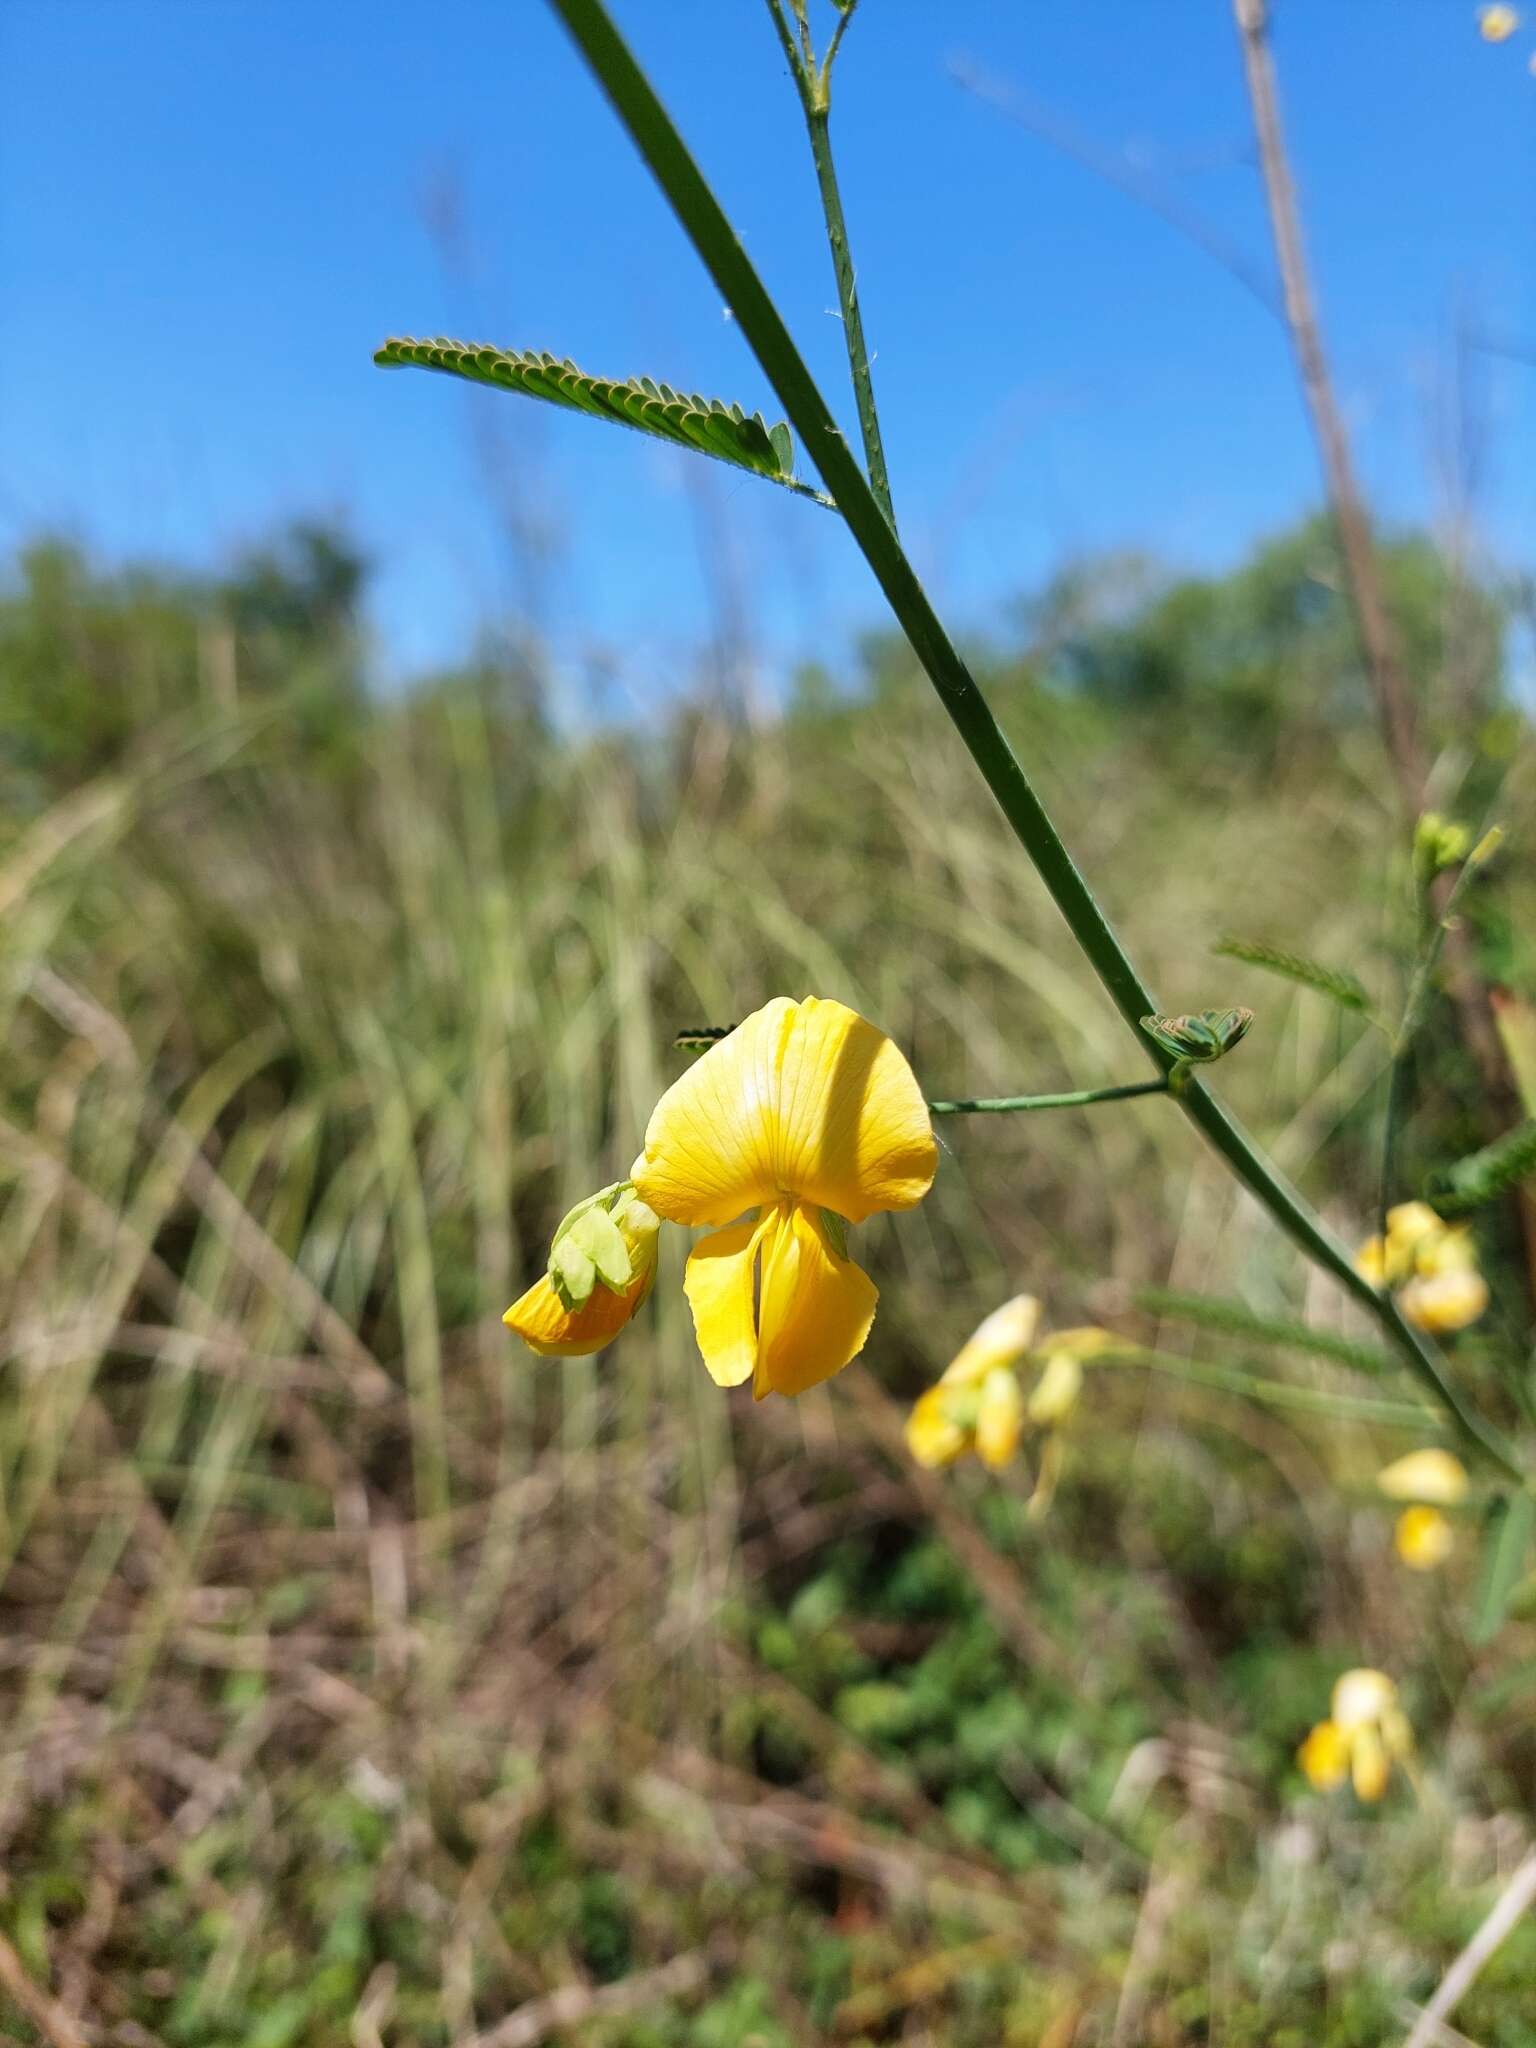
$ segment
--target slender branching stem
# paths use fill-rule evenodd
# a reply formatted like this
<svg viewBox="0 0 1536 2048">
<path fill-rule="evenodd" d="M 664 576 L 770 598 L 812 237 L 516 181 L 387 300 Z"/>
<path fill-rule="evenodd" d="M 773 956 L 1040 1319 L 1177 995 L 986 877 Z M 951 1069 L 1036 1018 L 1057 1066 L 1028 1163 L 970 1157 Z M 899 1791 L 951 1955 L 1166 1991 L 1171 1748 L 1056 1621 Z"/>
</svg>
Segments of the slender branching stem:
<svg viewBox="0 0 1536 2048">
<path fill-rule="evenodd" d="M 1140 1018 L 1161 1013 L 1067 849 L 978 686 L 952 643 L 746 251 L 670 118 L 600 0 L 550 0 L 688 234 L 817 468 L 953 724 L 1089 963 L 1135 1036 L 1166 1078 L 1177 1063 L 1143 1034 Z M 1445 1375 L 1442 1360 L 1387 1299 L 1356 1272 L 1347 1250 L 1194 1074 L 1174 1098 L 1236 1176 L 1298 1245 L 1376 1319 L 1435 1402 L 1451 1417 L 1464 1441 L 1518 1482 L 1525 1478 L 1512 1449 Z"/>
<path fill-rule="evenodd" d="M 990 1098 L 976 1098 L 930 1101 L 927 1108 L 935 1115 L 1031 1112 L 1041 1110 L 1080 1107 L 1169 1092 L 1169 1077 L 1161 1077 L 1136 1083 L 1059 1093 Z"/>
<path fill-rule="evenodd" d="M 818 66 L 810 44 L 808 24 L 802 8 L 796 7 L 802 42 L 798 49 L 779 0 L 768 0 L 768 7 L 786 55 L 804 112 L 838 292 L 847 354 L 870 485 L 885 516 L 894 525 L 894 512 L 853 262 L 830 137 L 830 86 L 833 63 L 856 8 L 857 0 L 842 9 L 823 58 Z"/>
</svg>

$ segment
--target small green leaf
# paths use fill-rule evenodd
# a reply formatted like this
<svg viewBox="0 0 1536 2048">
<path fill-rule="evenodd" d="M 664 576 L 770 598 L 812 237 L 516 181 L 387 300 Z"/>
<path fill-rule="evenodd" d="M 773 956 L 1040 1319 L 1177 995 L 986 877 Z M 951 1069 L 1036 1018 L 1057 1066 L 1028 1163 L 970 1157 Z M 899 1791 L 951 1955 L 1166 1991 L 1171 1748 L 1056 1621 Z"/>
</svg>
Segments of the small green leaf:
<svg viewBox="0 0 1536 2048">
<path fill-rule="evenodd" d="M 572 363 L 541 352 L 507 350 L 445 338 L 390 337 L 372 358 L 380 367 L 421 367 L 522 394 L 625 425 L 725 461 L 830 506 L 829 498 L 795 478 L 793 440 L 786 422 L 769 425 L 760 413 L 747 414 L 741 406 L 682 392 L 649 377 L 620 381 L 590 376 Z"/>
<path fill-rule="evenodd" d="M 1536 1174 L 1536 1121 L 1528 1121 L 1476 1152 L 1431 1177 L 1425 1192 L 1442 1213 L 1453 1213 L 1487 1203 L 1516 1184 Z"/>
<path fill-rule="evenodd" d="M 1371 1000 L 1365 988 L 1353 974 L 1264 943 L 1229 936 L 1220 940 L 1212 949 L 1215 954 L 1244 962 L 1323 993 L 1345 1009 L 1369 1016 L 1372 1012 Z"/>
<path fill-rule="evenodd" d="M 1470 1640 L 1479 1648 L 1491 1641 L 1504 1620 L 1510 1599 L 1520 1579 L 1536 1520 L 1536 1499 L 1524 1491 L 1499 1497 L 1490 1504 L 1486 1520 L 1482 1574 L 1476 1613 L 1469 1631 Z"/>
<path fill-rule="evenodd" d="M 1241 1041 L 1253 1022 L 1253 1011 L 1239 1006 L 1175 1016 L 1146 1016 L 1140 1020 L 1142 1028 L 1171 1057 L 1186 1063 L 1207 1064 L 1220 1059 Z"/>
</svg>

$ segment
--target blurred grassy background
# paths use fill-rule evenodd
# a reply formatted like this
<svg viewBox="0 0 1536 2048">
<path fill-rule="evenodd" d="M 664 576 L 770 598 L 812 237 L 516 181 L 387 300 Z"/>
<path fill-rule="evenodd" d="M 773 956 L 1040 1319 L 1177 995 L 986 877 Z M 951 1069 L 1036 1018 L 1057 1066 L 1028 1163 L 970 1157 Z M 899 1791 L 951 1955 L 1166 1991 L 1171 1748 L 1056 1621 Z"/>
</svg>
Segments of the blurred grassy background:
<svg viewBox="0 0 1536 2048">
<path fill-rule="evenodd" d="M 1375 2044 L 1402 2032 L 1531 1840 L 1536 1628 L 1470 1643 L 1471 1532 L 1445 1575 L 1405 1575 L 1371 1477 L 1414 1433 L 1237 1401 L 1170 1373 L 1092 1373 L 1053 1514 L 1026 1522 L 1021 1479 L 915 1472 L 899 1443 L 904 1407 L 1004 1294 L 1298 1390 L 1410 1399 L 1302 1343 L 1279 1355 L 1148 1314 L 1141 1287 L 1210 1292 L 1336 1336 L 1361 1334 L 1163 1104 L 947 1125 L 939 1183 L 919 1212 L 860 1233 L 883 1303 L 866 1360 L 793 1406 L 715 1390 L 694 1352 L 671 1233 L 652 1310 L 597 1360 L 535 1361 L 499 1325 L 566 1205 L 626 1170 L 683 1026 L 730 1022 L 777 991 L 840 996 L 893 1033 L 934 1095 L 1040 1090 L 1134 1078 L 1138 1062 L 903 653 L 872 639 L 855 674 L 804 673 L 781 711 L 753 703 L 732 660 L 644 721 L 611 724 L 555 695 L 537 642 L 507 643 L 399 698 L 372 695 L 356 617 L 365 570 L 339 533 L 301 527 L 217 578 L 101 570 L 59 542 L 23 555 L 0 602 L 0 1304 L 0 1689 L 0 2005 L 6 2041 L 210 2048 L 554 2041 L 617 2044 Z M 1347 965 L 1395 1006 L 1407 915 L 1400 840 L 1325 528 L 1308 524 L 1219 580 L 1177 580 L 1135 560 L 1088 560 L 1022 605 L 1012 641 L 972 650 L 1010 732 L 1168 1009 L 1245 1000 L 1259 1019 L 1221 1085 L 1351 1239 L 1370 1228 L 1380 1035 L 1312 995 L 1210 954 L 1230 929 Z M 1442 755 L 1444 798 L 1470 815 L 1495 798 L 1513 844 L 1475 916 L 1489 975 L 1536 993 L 1530 725 L 1505 692 L 1504 645 L 1521 603 L 1407 535 L 1384 554 L 1399 630 Z M 1425 1753 L 1420 1785 L 1371 1811 L 1307 1792 L 1292 1757 L 1340 1668 L 1363 1661 L 1400 1679 Z M 1536 1929 L 1524 1925 L 1484 1972 L 1445 2038 L 1513 2048 L 1536 2040 Z M 1407 1177 L 1484 1135 L 1451 1032 L 1437 1029 L 1420 1064 Z M 1526 1316 L 1506 1274 L 1488 1330 L 1460 1347 L 1474 1376 Z"/>
</svg>

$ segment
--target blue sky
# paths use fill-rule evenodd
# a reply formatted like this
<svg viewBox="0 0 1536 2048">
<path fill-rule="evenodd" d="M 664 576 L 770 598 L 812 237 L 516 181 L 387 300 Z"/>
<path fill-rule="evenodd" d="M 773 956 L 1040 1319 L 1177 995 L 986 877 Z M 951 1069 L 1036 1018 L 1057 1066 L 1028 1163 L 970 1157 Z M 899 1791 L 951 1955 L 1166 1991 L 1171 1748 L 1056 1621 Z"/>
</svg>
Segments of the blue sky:
<svg viewBox="0 0 1536 2048">
<path fill-rule="evenodd" d="M 773 663 L 838 652 L 878 611 L 876 593 L 832 518 L 767 486 L 583 420 L 368 360 L 387 332 L 446 333 L 556 351 L 609 375 L 643 373 L 768 408 L 765 381 L 542 0 L 462 0 L 450 9 L 348 0 L 8 0 L 0 21 L 0 548 L 44 526 L 71 531 L 109 556 L 217 563 L 291 514 L 342 514 L 377 562 L 373 619 L 391 673 L 452 657 L 483 623 L 528 602 L 571 660 L 614 657 L 678 676 L 732 605 Z M 899 511 L 909 541 L 953 618 L 981 624 L 1079 549 L 1134 546 L 1192 565 L 1221 565 L 1316 500 L 1315 464 L 1280 329 L 1227 274 L 1150 214 L 956 86 L 946 68 L 957 55 L 1171 177 L 1183 199 L 1264 264 L 1269 252 L 1234 35 L 1224 0 L 865 0 L 837 77 L 836 134 Z M 1287 0 L 1277 10 L 1276 55 L 1328 332 L 1369 490 L 1391 518 L 1435 518 L 1448 509 L 1443 440 L 1456 319 L 1536 342 L 1531 255 L 1536 35 L 1486 48 L 1466 0 Z M 619 0 L 616 10 L 850 426 L 830 272 L 798 113 L 760 0 Z M 1469 385 L 1483 444 L 1475 507 L 1480 538 L 1497 560 L 1518 561 L 1536 509 L 1536 368 L 1479 355 Z"/>
</svg>

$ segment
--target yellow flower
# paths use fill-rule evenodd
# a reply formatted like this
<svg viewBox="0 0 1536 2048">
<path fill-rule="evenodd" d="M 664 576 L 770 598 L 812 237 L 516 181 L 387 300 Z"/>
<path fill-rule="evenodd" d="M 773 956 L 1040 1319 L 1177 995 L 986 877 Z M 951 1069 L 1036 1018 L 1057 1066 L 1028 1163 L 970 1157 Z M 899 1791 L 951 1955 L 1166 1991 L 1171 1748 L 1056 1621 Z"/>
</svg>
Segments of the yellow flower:
<svg viewBox="0 0 1536 2048">
<path fill-rule="evenodd" d="M 1469 1269 L 1452 1270 L 1416 1277 L 1402 1289 L 1400 1303 L 1404 1316 L 1419 1329 L 1431 1334 L 1449 1334 L 1462 1330 L 1480 1318 L 1488 1306 L 1489 1289 L 1481 1274 Z"/>
<path fill-rule="evenodd" d="M 1400 1707 L 1394 1682 L 1378 1670 L 1362 1668 L 1346 1672 L 1336 1683 L 1331 1702 L 1332 1719 L 1352 1742 L 1351 1773 L 1357 1796 L 1366 1801 L 1378 1800 L 1385 1790 L 1392 1762 L 1409 1759 L 1413 1748 L 1410 1727 Z"/>
<path fill-rule="evenodd" d="M 1414 1505 L 1405 1509 L 1398 1519 L 1395 1530 L 1395 1546 L 1402 1562 L 1414 1571 L 1432 1571 L 1445 1563 L 1454 1550 L 1455 1540 L 1452 1524 L 1439 1508 L 1427 1505 Z"/>
<path fill-rule="evenodd" d="M 1411 1252 L 1435 1240 L 1445 1232 L 1446 1227 L 1434 1209 L 1422 1201 L 1410 1201 L 1387 1210 L 1386 1223 L 1389 1242 Z"/>
<path fill-rule="evenodd" d="M 955 1406 L 954 1390 L 941 1383 L 929 1388 L 915 1403 L 905 1426 L 906 1443 L 915 1462 L 929 1470 L 953 1464 L 969 1447 L 972 1433 L 952 1412 Z"/>
<path fill-rule="evenodd" d="M 1333 1689 L 1330 1718 L 1316 1725 L 1298 1750 L 1298 1764 L 1318 1790 L 1334 1790 L 1349 1772 L 1358 1799 L 1372 1804 L 1384 1795 L 1394 1762 L 1406 1763 L 1413 1751 L 1411 1731 L 1399 1705 L 1395 1684 L 1384 1674 L 1368 1667 L 1344 1672 Z"/>
<path fill-rule="evenodd" d="M 1386 1237 L 1373 1236 L 1358 1250 L 1355 1267 L 1373 1286 L 1397 1289 L 1403 1314 L 1419 1328 L 1433 1334 L 1450 1334 L 1479 1319 L 1488 1306 L 1489 1291 L 1477 1268 L 1476 1251 L 1469 1228 L 1448 1226 L 1426 1202 L 1409 1202 L 1388 1210 Z"/>
<path fill-rule="evenodd" d="M 1012 1461 L 1026 1432 L 1043 1431 L 1039 1476 L 1030 1512 L 1044 1513 L 1061 1469 L 1061 1449 L 1056 1434 L 1070 1417 L 1082 1386 L 1081 1360 L 1113 1342 L 1106 1333 L 1092 1327 L 1054 1333 L 1036 1346 L 1041 1303 L 1033 1296 L 1020 1294 L 989 1314 L 951 1362 L 938 1382 L 917 1399 L 904 1432 L 909 1450 L 917 1463 L 931 1468 L 951 1464 L 969 1450 L 994 1471 Z M 1027 1394 L 1019 1370 L 1031 1362 L 1040 1368 Z"/>
<path fill-rule="evenodd" d="M 1479 30 L 1483 39 L 1492 44 L 1502 43 L 1514 35 L 1519 27 L 1519 15 L 1515 8 L 1500 3 L 1481 6 L 1478 11 Z"/>
<path fill-rule="evenodd" d="M 988 1373 L 980 1388 L 974 1433 L 975 1450 L 982 1463 L 992 1470 L 1000 1469 L 1011 1461 L 1017 1450 L 1024 1429 L 1025 1413 L 1023 1394 L 1016 1373 L 1004 1366 L 998 1366 Z"/>
<path fill-rule="evenodd" d="M 843 1224 L 916 1204 L 931 1186 L 938 1158 L 926 1104 L 906 1059 L 888 1037 L 840 1002 L 775 998 L 703 1055 L 664 1095 L 653 1113 L 631 1177 L 640 1196 L 661 1217 L 684 1224 L 724 1226 L 694 1245 L 684 1283 L 705 1364 L 716 1382 L 730 1387 L 752 1378 L 755 1396 L 797 1394 L 835 1374 L 861 1350 L 873 1320 L 878 1290 L 846 1253 Z"/>
<path fill-rule="evenodd" d="M 654 1281 L 659 1218 L 636 1194 L 630 1182 L 621 1181 L 573 1207 L 556 1230 L 546 1272 L 504 1314 L 503 1321 L 540 1355 L 586 1355 L 601 1349 L 616 1336 L 644 1302 Z"/>
<path fill-rule="evenodd" d="M 1349 1771 L 1349 1745 L 1341 1730 L 1331 1721 L 1326 1720 L 1314 1726 L 1298 1751 L 1298 1763 L 1316 1790 L 1334 1790 L 1343 1783 Z"/>
<path fill-rule="evenodd" d="M 944 1372 L 941 1383 L 952 1385 L 980 1384 L 995 1368 L 1014 1366 L 1028 1351 L 1039 1323 L 1040 1304 L 1037 1298 L 1021 1293 L 987 1315 Z"/>
<path fill-rule="evenodd" d="M 1455 1506 L 1465 1499 L 1469 1486 L 1466 1469 L 1452 1453 L 1441 1448 L 1431 1447 L 1408 1453 L 1378 1473 L 1377 1486 L 1389 1499 L 1441 1506 Z"/>
<path fill-rule="evenodd" d="M 1078 1356 L 1069 1350 L 1053 1350 L 1046 1360 L 1045 1366 L 1029 1397 L 1027 1411 L 1030 1422 L 1041 1427 L 1054 1428 L 1064 1423 L 1076 1405 L 1082 1382 L 1082 1371 Z"/>
</svg>

